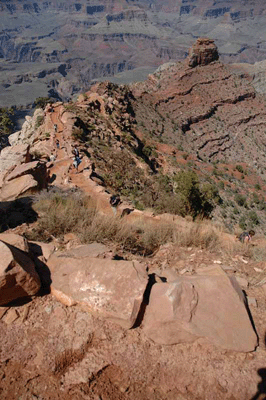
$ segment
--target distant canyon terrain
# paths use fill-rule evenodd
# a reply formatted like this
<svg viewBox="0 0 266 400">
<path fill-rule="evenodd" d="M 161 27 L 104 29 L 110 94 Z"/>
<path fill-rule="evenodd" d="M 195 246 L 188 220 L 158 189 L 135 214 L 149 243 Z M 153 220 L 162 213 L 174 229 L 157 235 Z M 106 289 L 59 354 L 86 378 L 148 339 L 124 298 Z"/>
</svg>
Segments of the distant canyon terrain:
<svg viewBox="0 0 266 400">
<path fill-rule="evenodd" d="M 265 21 L 266 5 L 260 1 L 240 1 L 167 0 L 163 2 L 158 0 L 109 0 L 95 1 L 87 0 L 67 1 L 2 0 L 0 4 L 0 19 L 1 23 L 0 38 L 0 107 L 11 106 L 21 107 L 30 106 L 37 97 L 50 96 L 67 101 L 74 95 L 89 88 L 92 81 L 109 79 L 116 83 L 126 83 L 143 80 L 147 75 L 166 62 L 182 60 L 187 56 L 188 50 L 198 37 L 208 37 L 215 40 L 222 61 L 232 63 L 246 63 L 259 91 L 264 91 L 264 62 L 266 55 L 266 28 Z"/>
</svg>

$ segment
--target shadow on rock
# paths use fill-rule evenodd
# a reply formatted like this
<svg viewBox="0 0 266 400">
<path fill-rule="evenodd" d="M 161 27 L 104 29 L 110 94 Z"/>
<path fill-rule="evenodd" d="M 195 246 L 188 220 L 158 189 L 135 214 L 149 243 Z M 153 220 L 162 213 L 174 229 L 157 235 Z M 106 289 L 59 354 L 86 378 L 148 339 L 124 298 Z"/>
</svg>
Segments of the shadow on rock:
<svg viewBox="0 0 266 400">
<path fill-rule="evenodd" d="M 39 257 L 43 256 L 43 251 L 41 246 L 36 243 L 29 243 L 30 248 L 31 256 L 35 264 L 35 268 L 40 278 L 41 284 L 41 288 L 38 294 L 39 295 L 41 296 L 50 293 L 50 286 L 52 282 L 51 277 L 51 273 L 48 267 Z"/>
<path fill-rule="evenodd" d="M 262 380 L 258 384 L 258 388 L 257 393 L 249 400 L 266 400 L 266 395 L 265 397 L 266 391 L 266 368 L 262 368 L 257 371 L 259 376 L 260 376 Z M 262 396 L 263 395 L 265 396 Z"/>
<path fill-rule="evenodd" d="M 33 210 L 32 205 L 32 197 L 22 197 L 24 198 L 17 199 L 13 201 L 1 202 L 0 205 L 0 232 L 3 232 L 8 229 L 12 229 L 16 227 L 25 223 L 29 224 L 34 222 L 37 220 L 38 214 Z"/>
</svg>

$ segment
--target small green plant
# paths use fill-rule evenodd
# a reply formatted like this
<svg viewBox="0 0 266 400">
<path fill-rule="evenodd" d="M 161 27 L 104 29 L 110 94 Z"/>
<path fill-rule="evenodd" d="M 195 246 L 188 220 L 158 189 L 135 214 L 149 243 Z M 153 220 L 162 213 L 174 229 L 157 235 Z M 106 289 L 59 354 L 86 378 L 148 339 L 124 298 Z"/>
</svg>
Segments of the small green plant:
<svg viewBox="0 0 266 400">
<path fill-rule="evenodd" d="M 240 172 L 240 173 L 244 173 L 244 170 L 242 166 L 240 165 L 236 165 L 236 170 Z"/>
<path fill-rule="evenodd" d="M 240 194 L 236 194 L 234 198 L 235 202 L 240 206 L 245 206 L 246 202 L 247 198 L 246 200 L 246 197 Z"/>
<path fill-rule="evenodd" d="M 241 216 L 241 218 L 239 220 L 239 227 L 243 230 L 245 230 L 247 227 L 246 218 L 245 216 Z"/>
<path fill-rule="evenodd" d="M 36 120 L 35 126 L 35 130 L 36 129 L 41 126 L 44 120 L 44 116 L 38 116 Z"/>
<path fill-rule="evenodd" d="M 252 225 L 256 225 L 260 224 L 259 218 L 258 217 L 255 211 L 253 211 L 255 210 L 251 211 L 248 213 L 248 217 Z"/>
<path fill-rule="evenodd" d="M 14 115 L 14 111 L 13 108 L 0 108 L 0 135 L 10 134 L 14 125 L 12 119 L 10 118 Z"/>
</svg>

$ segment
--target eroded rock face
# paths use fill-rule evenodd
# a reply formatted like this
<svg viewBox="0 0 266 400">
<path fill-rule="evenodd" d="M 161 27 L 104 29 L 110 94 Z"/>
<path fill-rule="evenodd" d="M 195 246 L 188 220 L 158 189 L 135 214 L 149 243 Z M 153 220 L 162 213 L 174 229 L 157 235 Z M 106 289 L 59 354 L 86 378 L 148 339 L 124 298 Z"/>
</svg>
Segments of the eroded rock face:
<svg viewBox="0 0 266 400">
<path fill-rule="evenodd" d="M 13 246 L 0 241 L 0 255 L 1 253 L 0 262 L 0 305 L 8 304 L 10 302 L 18 298 L 30 296 L 37 294 L 41 286 L 39 277 L 37 273 L 33 262 L 25 253 Z"/>
<path fill-rule="evenodd" d="M 243 294 L 235 279 L 230 280 L 226 274 L 220 271 L 216 273 L 212 270 L 209 276 L 207 270 L 204 275 L 180 277 L 175 281 L 168 283 L 157 283 L 152 288 L 149 305 L 146 310 L 143 326 L 147 336 L 157 343 L 167 345 L 193 341 L 199 338 L 205 338 L 215 345 L 224 349 L 245 352 L 254 351 L 257 345 L 257 338 L 250 321 L 244 302 Z"/>
<path fill-rule="evenodd" d="M 219 58 L 218 50 L 213 40 L 205 38 L 199 38 L 189 51 L 188 60 L 188 65 L 191 67 L 195 67 L 198 65 L 206 65 L 214 61 L 217 61 Z"/>
<path fill-rule="evenodd" d="M 88 257 L 81 258 L 58 256 L 55 254 L 50 257 L 47 264 L 51 272 L 52 285 L 51 286 L 51 293 L 60 301 L 64 304 L 69 306 L 77 304 L 82 304 L 90 311 L 111 319 L 126 328 L 130 328 L 134 325 L 138 315 L 148 280 L 147 273 L 144 266 L 137 262 L 125 261 L 118 261 Z"/>
</svg>

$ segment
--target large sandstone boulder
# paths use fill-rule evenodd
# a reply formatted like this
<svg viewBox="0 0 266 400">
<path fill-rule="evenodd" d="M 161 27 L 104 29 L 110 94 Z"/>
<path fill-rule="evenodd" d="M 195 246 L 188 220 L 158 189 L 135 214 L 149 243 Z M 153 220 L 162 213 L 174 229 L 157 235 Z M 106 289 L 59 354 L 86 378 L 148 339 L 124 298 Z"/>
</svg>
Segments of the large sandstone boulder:
<svg viewBox="0 0 266 400">
<path fill-rule="evenodd" d="M 181 277 L 172 282 L 166 283 L 157 283 L 152 287 L 149 304 L 146 310 L 143 325 L 144 331 L 149 338 L 158 343 L 167 345 L 193 341 L 199 338 L 205 338 L 215 345 L 225 349 L 246 352 L 253 351 L 257 345 L 257 337 L 254 331 L 247 312 L 242 291 L 234 278 L 230 278 L 217 267 L 217 274 L 213 269 L 209 275 L 207 270 L 200 275 Z"/>
<path fill-rule="evenodd" d="M 12 233 L 1 233 L 0 236 L 0 241 L 2 241 L 15 247 L 24 252 L 28 253 L 29 251 L 29 245 L 27 239 L 22 236 Z"/>
<path fill-rule="evenodd" d="M 20 177 L 12 180 L 12 181 L 4 183 L 0 192 L 0 201 L 4 201 L 2 202 L 14 200 L 21 196 L 25 196 L 28 195 L 35 193 L 38 189 L 38 182 L 34 179 L 32 175 L 24 175 Z"/>
<path fill-rule="evenodd" d="M 198 65 L 206 65 L 214 61 L 217 61 L 219 58 L 218 50 L 213 40 L 206 38 L 199 38 L 189 51 L 188 60 L 188 65 L 191 67 L 195 67 Z"/>
<path fill-rule="evenodd" d="M 47 185 L 47 176 L 46 163 L 39 161 L 34 161 L 26 163 L 17 166 L 11 173 L 6 176 L 6 181 L 10 181 L 21 176 L 30 174 L 31 175 L 32 175 L 39 185 L 39 189 L 44 189 Z"/>
<path fill-rule="evenodd" d="M 147 273 L 144 266 L 137 262 L 129 261 L 118 261 L 106 259 L 101 259 L 89 257 L 77 258 L 53 254 L 50 258 L 47 264 L 51 272 L 52 285 L 51 286 L 51 293 L 60 301 L 69 306 L 77 304 L 82 304 L 90 311 L 99 314 L 116 322 L 126 328 L 131 328 L 135 323 L 140 310 L 148 280 Z"/>
<path fill-rule="evenodd" d="M 29 147 L 30 148 L 28 144 L 20 144 L 22 145 L 17 145 L 10 147 L 11 146 L 6 147 L 1 151 L 0 162 L 0 173 L 2 173 L 9 170 L 17 165 L 23 163 L 28 162 L 32 159 L 31 158 L 29 151 Z"/>
<path fill-rule="evenodd" d="M 0 255 L 1 253 L 0 262 L 0 306 L 8 303 L 16 299 L 34 295 L 39 291 L 41 284 L 33 262 L 25 253 L 11 245 L 0 241 Z"/>
</svg>

